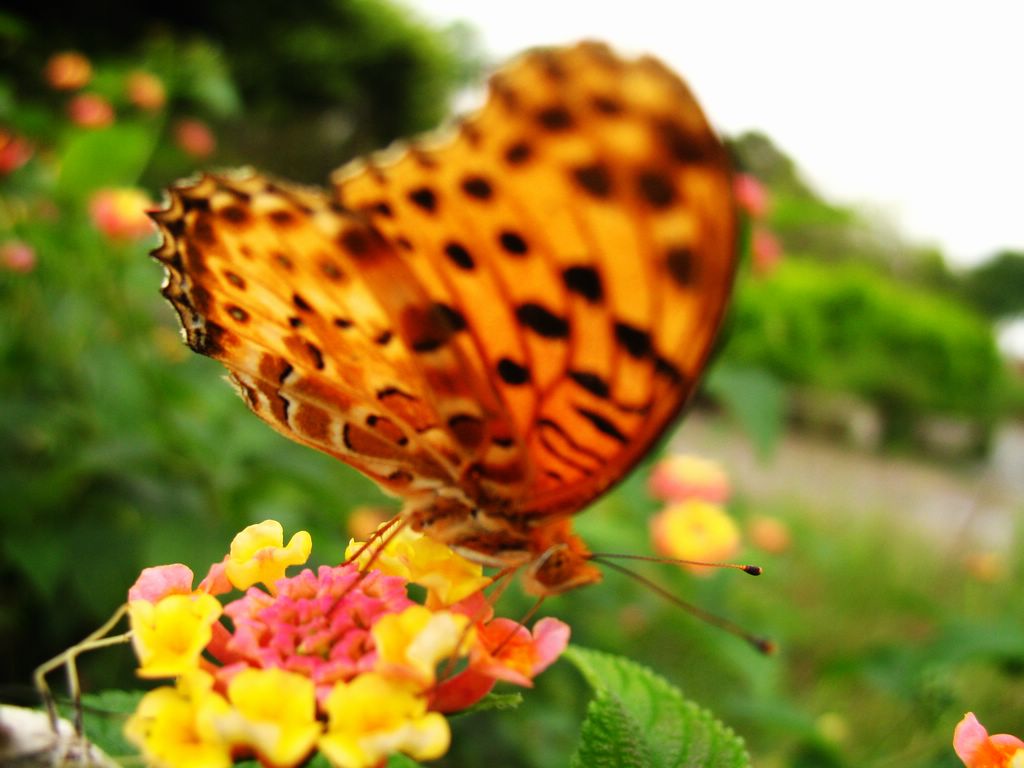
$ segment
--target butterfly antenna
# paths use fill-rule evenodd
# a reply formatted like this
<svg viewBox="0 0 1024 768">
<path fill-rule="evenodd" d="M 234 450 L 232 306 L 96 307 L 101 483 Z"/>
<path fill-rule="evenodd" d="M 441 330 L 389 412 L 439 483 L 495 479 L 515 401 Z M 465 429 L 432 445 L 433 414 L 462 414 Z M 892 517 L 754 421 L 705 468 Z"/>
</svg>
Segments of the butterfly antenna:
<svg viewBox="0 0 1024 768">
<path fill-rule="evenodd" d="M 346 565 L 357 561 L 369 547 L 379 542 L 383 537 L 389 533 L 391 528 L 400 521 L 404 522 L 398 529 L 391 534 L 387 541 L 381 542 L 377 551 L 371 557 L 371 563 L 375 560 L 379 553 L 390 541 L 393 536 L 398 534 L 404 526 L 405 520 L 400 513 L 398 514 L 372 532 L 367 539 L 352 556 L 346 559 L 342 564 Z"/>
<path fill-rule="evenodd" d="M 749 632 L 737 624 L 725 618 L 707 611 L 678 597 L 653 581 L 638 573 L 598 555 L 592 555 L 590 559 L 629 577 L 653 591 L 665 599 L 686 611 L 697 618 L 742 639 L 763 654 L 770 655 L 776 651 L 776 645 L 773 641 Z"/>
<path fill-rule="evenodd" d="M 124 604 L 100 627 L 81 641 L 36 668 L 33 677 L 36 689 L 44 704 L 53 732 L 58 733 L 58 715 L 55 698 L 46 680 L 47 675 L 62 665 L 66 671 L 68 690 L 74 709 L 74 728 L 76 736 L 83 737 L 83 726 L 80 682 L 78 677 L 76 660 L 78 656 L 85 652 L 105 647 L 130 642 L 132 635 L 131 631 L 117 635 L 107 636 L 127 612 L 127 604 Z"/>
<path fill-rule="evenodd" d="M 764 569 L 758 565 L 717 562 L 711 562 L 656 556 L 650 556 L 631 554 L 607 553 L 591 553 L 589 559 L 608 564 L 608 559 L 615 559 L 636 560 L 668 564 L 710 567 L 739 570 L 747 574 L 757 576 L 762 575 Z"/>
</svg>

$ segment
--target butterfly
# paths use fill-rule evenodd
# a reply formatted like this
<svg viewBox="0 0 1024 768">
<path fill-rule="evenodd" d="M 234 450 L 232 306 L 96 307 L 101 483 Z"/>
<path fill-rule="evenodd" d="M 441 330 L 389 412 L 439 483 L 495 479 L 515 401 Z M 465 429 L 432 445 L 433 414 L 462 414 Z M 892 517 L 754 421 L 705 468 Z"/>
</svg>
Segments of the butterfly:
<svg viewBox="0 0 1024 768">
<path fill-rule="evenodd" d="M 351 162 L 332 174 L 330 191 L 307 188 L 254 173 L 208 174 L 170 189 L 167 208 L 154 215 L 164 239 L 153 255 L 167 268 L 163 293 L 178 312 L 190 348 L 221 362 L 249 408 L 279 432 L 355 467 L 404 502 L 399 519 L 485 565 L 526 569 L 528 591 L 546 596 L 600 580 L 586 544 L 572 531 L 571 516 L 623 478 L 654 445 L 695 390 L 724 314 L 734 274 L 736 221 L 728 156 L 685 83 L 655 58 L 622 59 L 601 43 L 584 42 L 571 47 L 529 51 L 493 75 L 483 109 L 446 130 Z"/>
</svg>

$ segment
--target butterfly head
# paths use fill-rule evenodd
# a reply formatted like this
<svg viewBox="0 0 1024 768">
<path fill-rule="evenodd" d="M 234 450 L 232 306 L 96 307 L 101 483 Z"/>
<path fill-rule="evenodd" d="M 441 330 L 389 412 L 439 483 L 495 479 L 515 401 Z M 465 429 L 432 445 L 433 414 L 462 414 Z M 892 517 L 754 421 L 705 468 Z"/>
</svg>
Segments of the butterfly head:
<svg viewBox="0 0 1024 768">
<path fill-rule="evenodd" d="M 524 579 L 526 591 L 536 596 L 553 596 L 583 586 L 600 582 L 602 578 L 601 572 L 591 561 L 590 551 L 581 539 L 571 531 L 567 520 L 550 526 L 533 541 L 534 549 L 538 554 L 528 568 Z"/>
</svg>

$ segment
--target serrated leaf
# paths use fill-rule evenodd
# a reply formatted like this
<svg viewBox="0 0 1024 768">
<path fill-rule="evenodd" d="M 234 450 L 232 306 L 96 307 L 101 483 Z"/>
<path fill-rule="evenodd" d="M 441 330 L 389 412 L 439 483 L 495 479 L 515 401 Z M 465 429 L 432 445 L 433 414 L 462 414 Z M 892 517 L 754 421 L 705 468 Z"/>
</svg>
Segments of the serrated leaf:
<svg viewBox="0 0 1024 768">
<path fill-rule="evenodd" d="M 684 698 L 680 691 L 655 673 L 627 659 L 571 646 L 564 656 L 578 668 L 596 693 L 582 728 L 580 744 L 571 762 L 573 768 L 738 768 L 749 768 L 750 760 L 742 741 L 733 731 L 714 718 L 710 713 Z"/>
</svg>

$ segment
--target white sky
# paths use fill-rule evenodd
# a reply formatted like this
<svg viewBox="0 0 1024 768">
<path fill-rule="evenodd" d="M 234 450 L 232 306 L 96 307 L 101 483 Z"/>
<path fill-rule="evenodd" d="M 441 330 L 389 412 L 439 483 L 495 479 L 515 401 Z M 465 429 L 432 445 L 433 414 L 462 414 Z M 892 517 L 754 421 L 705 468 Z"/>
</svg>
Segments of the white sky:
<svg viewBox="0 0 1024 768">
<path fill-rule="evenodd" d="M 973 264 L 1003 247 L 1024 250 L 1024 1 L 973 0 L 966 2 L 891 0 L 860 0 L 845 3 L 805 0 L 613 0 L 406 0 L 406 4 L 434 24 L 463 19 L 478 31 L 486 52 L 500 61 L 529 46 L 602 38 L 627 53 L 654 53 L 683 75 L 697 94 L 711 120 L 724 132 L 735 134 L 747 129 L 761 129 L 798 162 L 808 180 L 828 198 L 880 211 L 914 241 L 939 245 L 953 265 Z"/>
</svg>

